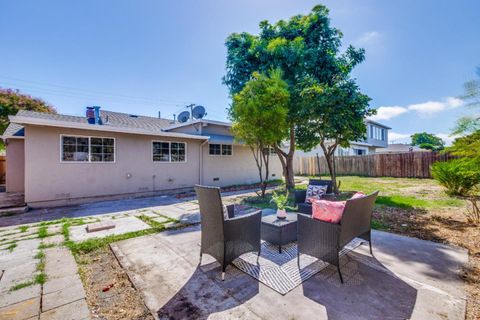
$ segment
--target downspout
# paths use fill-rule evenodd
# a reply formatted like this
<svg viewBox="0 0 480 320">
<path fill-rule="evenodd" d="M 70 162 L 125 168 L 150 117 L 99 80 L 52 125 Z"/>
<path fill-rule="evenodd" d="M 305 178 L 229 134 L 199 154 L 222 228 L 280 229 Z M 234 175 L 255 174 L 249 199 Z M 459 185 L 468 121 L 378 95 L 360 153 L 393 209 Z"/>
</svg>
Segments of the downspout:
<svg viewBox="0 0 480 320">
<path fill-rule="evenodd" d="M 203 183 L 203 146 L 210 140 L 206 139 L 205 141 L 200 144 L 199 153 L 199 182 L 198 182 L 201 186 Z"/>
</svg>

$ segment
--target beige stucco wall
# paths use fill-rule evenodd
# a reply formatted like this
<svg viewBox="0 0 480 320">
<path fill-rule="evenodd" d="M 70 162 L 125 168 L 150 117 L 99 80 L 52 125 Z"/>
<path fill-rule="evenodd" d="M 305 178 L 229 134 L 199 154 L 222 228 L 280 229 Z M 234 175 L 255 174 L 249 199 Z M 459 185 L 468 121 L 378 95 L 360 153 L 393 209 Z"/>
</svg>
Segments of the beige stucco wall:
<svg viewBox="0 0 480 320">
<path fill-rule="evenodd" d="M 251 184 L 259 181 L 258 170 L 252 153 L 248 147 L 239 145 L 234 145 L 233 148 L 232 156 L 210 156 L 208 153 L 208 144 L 203 148 L 204 160 L 204 171 L 203 182 L 205 185 L 222 186 L 226 186 L 238 184 Z M 269 175 L 269 180 L 278 179 L 282 179 L 282 169 L 280 161 L 277 156 L 270 156 Z M 219 178 L 219 181 L 214 181 L 214 178 Z"/>
<path fill-rule="evenodd" d="M 170 189 L 190 187 L 199 182 L 199 141 L 193 140 L 160 138 L 152 136 L 134 135 L 92 131 L 33 126 L 26 126 L 26 136 L 25 197 L 27 203 L 89 197 L 134 193 L 153 192 Z M 60 161 L 60 134 L 111 137 L 115 138 L 115 163 L 77 163 Z M 152 140 L 173 141 L 187 142 L 187 163 L 170 163 L 152 162 Z"/>
<path fill-rule="evenodd" d="M 8 139 L 8 143 L 6 149 L 6 192 L 23 192 L 25 184 L 24 183 L 25 179 L 24 170 L 25 163 L 24 158 L 24 140 L 20 139 Z"/>
<path fill-rule="evenodd" d="M 39 207 L 53 205 L 63 205 L 80 202 L 73 200 L 143 193 L 154 193 L 167 190 L 193 187 L 197 183 L 221 186 L 258 182 L 258 174 L 252 154 L 247 147 L 235 145 L 233 149 L 233 156 L 208 156 L 208 143 L 202 147 L 204 172 L 200 172 L 200 140 L 186 139 L 168 139 L 161 137 L 126 134 L 35 126 L 25 126 L 25 197 L 27 204 L 33 207 Z M 76 163 L 60 161 L 60 138 L 62 134 L 73 135 L 111 137 L 115 138 L 115 163 Z M 152 161 L 152 140 L 187 142 L 187 163 L 161 163 Z M 271 162 L 271 179 L 281 179 L 281 164 L 275 155 Z M 220 181 L 212 181 L 217 176 Z"/>
</svg>

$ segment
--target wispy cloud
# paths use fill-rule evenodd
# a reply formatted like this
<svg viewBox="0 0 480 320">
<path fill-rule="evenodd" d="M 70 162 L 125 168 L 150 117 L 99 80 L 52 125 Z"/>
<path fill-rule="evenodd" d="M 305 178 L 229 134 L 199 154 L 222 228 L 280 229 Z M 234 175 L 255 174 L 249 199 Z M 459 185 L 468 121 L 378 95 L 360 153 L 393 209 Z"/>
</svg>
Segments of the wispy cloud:
<svg viewBox="0 0 480 320">
<path fill-rule="evenodd" d="M 448 109 L 457 108 L 463 104 L 463 100 L 453 97 L 448 97 L 440 101 L 430 101 L 422 103 L 409 105 L 407 108 L 410 110 L 418 112 L 421 115 L 426 116 Z"/>
<path fill-rule="evenodd" d="M 439 112 L 446 110 L 457 108 L 464 104 L 463 100 L 459 99 L 455 97 L 447 97 L 439 101 L 429 101 L 421 103 L 412 104 L 405 106 L 382 106 L 377 109 L 377 114 L 369 118 L 375 120 L 389 120 L 406 113 L 411 112 L 415 112 L 419 115 L 423 117 L 427 117 Z"/>
<path fill-rule="evenodd" d="M 362 46 L 374 43 L 380 40 L 381 36 L 381 33 L 377 31 L 370 31 L 364 33 L 354 41 L 355 44 L 359 46 Z"/>
<path fill-rule="evenodd" d="M 377 114 L 369 118 L 375 121 L 382 120 L 389 120 L 402 114 L 408 112 L 408 109 L 403 107 L 397 106 L 382 106 L 377 109 Z"/>
</svg>

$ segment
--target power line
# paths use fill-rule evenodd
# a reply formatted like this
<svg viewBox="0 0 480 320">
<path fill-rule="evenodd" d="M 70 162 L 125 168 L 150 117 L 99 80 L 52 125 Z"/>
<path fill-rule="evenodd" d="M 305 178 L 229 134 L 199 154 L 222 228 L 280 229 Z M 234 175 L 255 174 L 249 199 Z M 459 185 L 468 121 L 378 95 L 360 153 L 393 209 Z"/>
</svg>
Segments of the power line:
<svg viewBox="0 0 480 320">
<path fill-rule="evenodd" d="M 157 103 L 162 102 L 166 104 L 177 105 L 182 104 L 188 104 L 192 102 L 186 101 L 155 98 L 151 98 L 134 96 L 96 91 L 87 89 L 83 89 L 66 86 L 55 84 L 49 83 L 45 83 L 34 81 L 16 78 L 4 76 L 0 75 L 0 79 L 5 79 L 16 82 L 22 82 L 37 85 L 34 87 L 46 90 L 56 90 L 57 92 L 78 93 L 85 95 L 100 95 L 108 97 L 118 97 L 126 99 L 135 100 L 139 100 L 148 101 L 152 103 Z M 62 88 L 64 90 L 55 89 L 50 87 Z M 18 84 L 14 84 L 12 85 L 18 86 Z"/>
</svg>

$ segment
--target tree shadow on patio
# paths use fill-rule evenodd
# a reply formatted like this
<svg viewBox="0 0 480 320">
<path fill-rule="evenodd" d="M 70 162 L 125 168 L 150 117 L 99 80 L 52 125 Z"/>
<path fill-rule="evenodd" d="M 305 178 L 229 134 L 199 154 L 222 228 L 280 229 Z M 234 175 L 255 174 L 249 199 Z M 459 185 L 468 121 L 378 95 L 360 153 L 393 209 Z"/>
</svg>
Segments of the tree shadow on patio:
<svg viewBox="0 0 480 320">
<path fill-rule="evenodd" d="M 329 319 L 411 319 L 417 296 L 417 290 L 397 277 L 374 258 L 369 256 L 352 252 L 341 258 L 341 268 L 345 283 L 341 284 L 336 268 L 331 265 L 307 281 L 303 283 L 304 296 L 324 306 Z"/>
<path fill-rule="evenodd" d="M 214 262 L 196 268 L 196 270 L 180 290 L 166 303 L 157 311 L 158 319 L 207 319 L 211 314 L 225 311 L 229 314 L 224 316 L 234 318 L 249 317 L 250 311 L 241 305 L 258 294 L 259 288 L 259 282 L 230 265 L 227 269 L 227 275 L 224 282 L 220 280 L 220 267 L 218 263 Z"/>
</svg>

